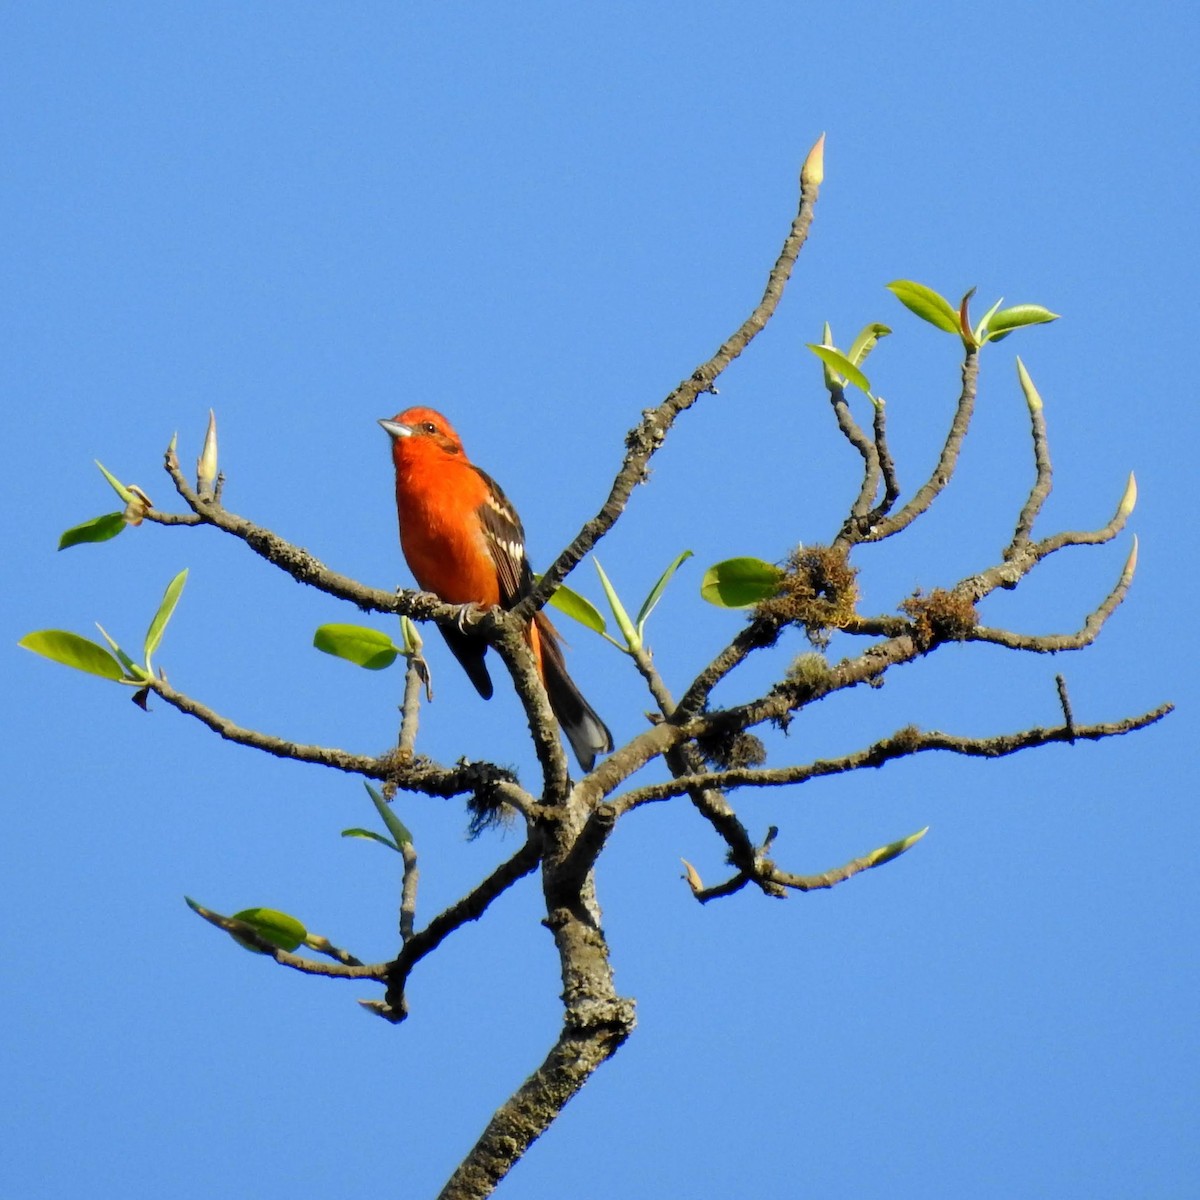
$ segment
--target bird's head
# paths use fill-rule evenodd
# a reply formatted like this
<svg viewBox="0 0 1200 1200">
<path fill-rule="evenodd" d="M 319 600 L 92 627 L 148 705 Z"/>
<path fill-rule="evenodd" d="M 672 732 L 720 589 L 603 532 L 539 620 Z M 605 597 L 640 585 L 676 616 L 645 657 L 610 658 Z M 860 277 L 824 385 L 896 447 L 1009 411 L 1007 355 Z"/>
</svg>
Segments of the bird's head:
<svg viewBox="0 0 1200 1200">
<path fill-rule="evenodd" d="M 392 439 L 394 455 L 398 461 L 411 455 L 426 454 L 433 451 L 449 455 L 463 456 L 464 452 L 462 443 L 457 433 L 444 416 L 431 408 L 416 406 L 403 411 L 391 419 L 380 419 L 379 423 Z"/>
</svg>

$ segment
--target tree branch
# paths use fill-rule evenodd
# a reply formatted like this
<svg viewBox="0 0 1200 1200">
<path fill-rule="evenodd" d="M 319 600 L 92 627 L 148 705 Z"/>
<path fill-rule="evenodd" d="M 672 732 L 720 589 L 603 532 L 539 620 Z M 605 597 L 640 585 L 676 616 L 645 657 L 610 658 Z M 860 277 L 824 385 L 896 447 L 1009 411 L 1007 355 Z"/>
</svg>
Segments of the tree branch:
<svg viewBox="0 0 1200 1200">
<path fill-rule="evenodd" d="M 388 985 L 385 1001 L 374 1009 L 397 1024 L 406 1017 L 408 1012 L 405 991 L 407 980 L 416 964 L 438 947 L 449 935 L 469 922 L 478 920 L 494 900 L 521 878 L 533 871 L 541 858 L 540 840 L 532 836 L 512 857 L 499 866 L 467 895 L 433 918 L 425 928 L 407 937 L 397 957 L 386 965 L 384 974 Z"/>
<path fill-rule="evenodd" d="M 624 510 L 635 486 L 646 479 L 648 463 L 663 443 L 677 417 L 693 405 L 700 395 L 711 390 L 718 377 L 744 350 L 774 315 L 795 263 L 808 237 L 823 172 L 817 160 L 823 153 L 823 136 L 810 154 L 801 175 L 800 205 L 776 262 L 770 272 L 762 298 L 752 312 L 707 361 L 702 364 L 654 409 L 645 410 L 642 421 L 626 436 L 627 453 L 604 504 L 544 574 L 537 588 L 514 611 L 527 618 L 544 605 L 555 589 L 610 528 Z"/>
<path fill-rule="evenodd" d="M 399 789 L 445 798 L 468 793 L 492 793 L 516 782 L 512 773 L 488 763 L 461 764 L 454 768 L 443 768 L 421 757 L 407 761 L 395 752 L 379 757 L 360 755 L 334 748 L 297 743 L 241 726 L 172 687 L 164 679 L 149 679 L 145 684 L 165 701 L 181 712 L 194 717 L 225 739 L 282 758 L 324 766 L 370 778 L 394 782 Z M 513 804 L 512 796 L 505 790 L 504 799 Z"/>
<path fill-rule="evenodd" d="M 1113 722 L 1088 725 L 1067 724 L 1049 728 L 1033 727 L 1014 733 L 975 738 L 907 727 L 863 749 L 843 756 L 779 768 L 744 768 L 687 776 L 638 788 L 614 799 L 610 805 L 620 815 L 640 805 L 681 796 L 694 786 L 708 786 L 732 789 L 743 787 L 770 787 L 803 783 L 809 780 L 866 768 L 877 768 L 892 760 L 935 750 L 975 757 L 998 758 L 1052 743 L 1099 739 L 1123 735 L 1152 725 L 1173 711 L 1174 705 L 1167 703 L 1140 715 Z"/>
<path fill-rule="evenodd" d="M 881 519 L 874 526 L 863 522 L 855 524 L 848 523 L 834 540 L 833 546 L 846 546 L 861 542 L 876 542 L 900 532 L 931 507 L 933 502 L 946 486 L 955 471 L 959 452 L 970 425 L 976 398 L 978 374 L 978 348 L 968 346 L 962 366 L 962 386 L 952 423 L 933 473 L 908 503 L 895 513 Z"/>
</svg>

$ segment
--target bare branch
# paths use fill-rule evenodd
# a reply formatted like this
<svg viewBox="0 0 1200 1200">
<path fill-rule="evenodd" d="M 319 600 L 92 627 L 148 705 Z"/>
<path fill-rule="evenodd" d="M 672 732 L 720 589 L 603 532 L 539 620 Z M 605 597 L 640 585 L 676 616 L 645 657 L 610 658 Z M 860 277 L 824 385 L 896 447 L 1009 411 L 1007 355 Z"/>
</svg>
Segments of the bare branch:
<svg viewBox="0 0 1200 1200">
<path fill-rule="evenodd" d="M 803 783 L 811 779 L 867 768 L 876 768 L 892 760 L 936 749 L 973 757 L 999 758 L 1038 746 L 1078 740 L 1096 740 L 1125 734 L 1150 726 L 1174 710 L 1169 702 L 1141 715 L 1114 722 L 1086 725 L 1066 724 L 1052 728 L 1032 727 L 1015 733 L 973 738 L 907 727 L 863 749 L 840 757 L 779 768 L 743 768 L 681 777 L 665 782 L 644 786 L 614 799 L 610 804 L 619 815 L 641 805 L 681 796 L 691 787 L 707 786 L 731 789 L 742 787 L 770 787 Z"/>
<path fill-rule="evenodd" d="M 399 847 L 403 863 L 402 890 L 399 923 L 399 931 L 402 944 L 411 940 L 414 935 L 416 903 L 419 880 L 419 873 L 417 853 L 411 841 L 405 841 Z"/>
<path fill-rule="evenodd" d="M 717 350 L 655 408 L 646 410 L 640 423 L 626 437 L 627 452 L 604 505 L 548 569 L 536 589 L 514 611 L 527 618 L 546 603 L 556 587 L 608 531 L 625 508 L 634 487 L 645 480 L 649 461 L 662 445 L 676 418 L 696 401 L 700 395 L 711 390 L 719 375 L 739 356 L 773 316 L 812 224 L 820 183 L 819 177 L 802 174 L 799 208 L 766 285 L 762 299 L 738 329 Z"/>
<path fill-rule="evenodd" d="M 1050 457 L 1047 431 L 1042 404 L 1035 390 L 1031 395 L 1026 393 L 1031 422 L 1031 432 L 1036 474 L 1034 483 L 1019 516 L 1012 540 L 1004 555 L 1007 561 L 1027 545 L 1035 521 L 1051 491 L 1052 485 L 1052 466 Z"/>
<path fill-rule="evenodd" d="M 680 719 L 700 713 L 715 686 L 754 651 L 774 645 L 779 635 L 780 627 L 777 623 L 755 617 L 733 640 L 696 678 L 689 686 L 677 707 L 676 712 Z"/>
<path fill-rule="evenodd" d="M 347 966 L 363 966 L 362 962 L 347 951 L 332 944 L 327 938 L 309 933 L 305 943 L 312 950 Z"/>
<path fill-rule="evenodd" d="M 331 570 L 307 551 L 290 543 L 273 532 L 223 508 L 216 497 L 200 497 L 183 476 L 173 449 L 167 449 L 164 465 L 179 494 L 192 510 L 195 520 L 154 511 L 145 515 L 161 524 L 208 524 L 238 538 L 257 554 L 300 582 L 357 605 L 361 610 L 404 615 L 421 620 L 439 620 L 445 623 L 457 619 L 459 606 L 447 605 L 429 593 L 407 591 L 391 592 L 369 587 Z"/>
<path fill-rule="evenodd" d="M 1064 718 L 1064 725 L 1070 734 L 1069 741 L 1074 745 L 1075 737 L 1075 731 L 1074 718 L 1065 678 L 1061 673 L 1055 676 L 1056 687 Z"/>
<path fill-rule="evenodd" d="M 971 422 L 976 397 L 978 372 L 978 349 L 968 346 L 962 366 L 962 387 L 951 426 L 932 475 L 907 504 L 894 514 L 883 518 L 873 525 L 842 530 L 834 541 L 834 545 L 852 544 L 858 542 L 876 542 L 900 532 L 926 511 L 949 482 L 955 470 L 960 449 Z"/>
<path fill-rule="evenodd" d="M 880 398 L 874 409 L 873 421 L 875 446 L 883 479 L 885 492 L 881 503 L 872 515 L 872 524 L 890 511 L 901 493 L 895 466 L 888 443 L 886 426 L 887 422 L 885 402 Z"/>
<path fill-rule="evenodd" d="M 1082 627 L 1072 634 L 1023 635 L 1004 629 L 978 626 L 967 634 L 964 640 L 986 642 L 1011 649 L 1040 653 L 1053 653 L 1084 648 L 1093 642 L 1111 615 L 1123 601 L 1132 583 L 1137 563 L 1137 541 L 1135 537 L 1133 547 L 1115 587 L 1098 607 L 1086 618 Z"/>
<path fill-rule="evenodd" d="M 540 861 L 541 851 L 539 841 L 532 837 L 515 854 L 499 866 L 470 893 L 433 918 L 427 926 L 406 939 L 397 957 L 386 966 L 385 974 L 388 984 L 388 993 L 380 1014 L 397 1023 L 408 1016 L 404 990 L 409 975 L 418 962 L 434 950 L 453 932 L 467 923 L 479 919 L 495 899 L 521 878 L 533 871 Z"/>
<path fill-rule="evenodd" d="M 831 404 L 841 433 L 859 453 L 863 460 L 863 481 L 858 495 L 851 508 L 848 524 L 861 522 L 871 509 L 878 491 L 881 476 L 880 463 L 876 446 L 865 434 L 852 416 L 842 387 L 829 375 L 827 381 Z"/>
<path fill-rule="evenodd" d="M 429 683 L 429 670 L 426 662 L 418 651 L 407 656 L 406 663 L 404 696 L 402 704 L 401 727 L 398 742 L 400 753 L 415 754 L 415 743 L 418 730 L 421 692 L 423 687 L 429 690 L 430 698 L 432 693 Z"/>
<path fill-rule="evenodd" d="M 420 758 L 406 761 L 396 754 L 385 755 L 378 758 L 354 754 L 340 749 L 297 743 L 237 725 L 229 719 L 171 687 L 164 679 L 152 679 L 145 684 L 161 698 L 181 712 L 195 717 L 226 740 L 284 758 L 321 765 L 370 778 L 392 781 L 401 789 L 444 798 L 470 793 L 494 792 L 516 782 L 511 772 L 487 763 L 462 764 L 454 768 L 444 768 Z M 517 802 L 506 789 L 503 798 L 512 804 Z"/>
<path fill-rule="evenodd" d="M 1136 501 L 1136 481 L 1131 473 L 1124 493 L 1113 516 L 1106 525 L 1096 531 L 1064 531 L 1035 543 L 1028 543 L 1013 553 L 1011 558 L 961 582 L 955 590 L 977 601 L 998 588 L 1010 590 L 1016 587 L 1022 578 L 1047 557 L 1066 547 L 1104 544 L 1112 540 L 1124 529 Z M 1134 560 L 1136 563 L 1136 541 Z"/>
</svg>

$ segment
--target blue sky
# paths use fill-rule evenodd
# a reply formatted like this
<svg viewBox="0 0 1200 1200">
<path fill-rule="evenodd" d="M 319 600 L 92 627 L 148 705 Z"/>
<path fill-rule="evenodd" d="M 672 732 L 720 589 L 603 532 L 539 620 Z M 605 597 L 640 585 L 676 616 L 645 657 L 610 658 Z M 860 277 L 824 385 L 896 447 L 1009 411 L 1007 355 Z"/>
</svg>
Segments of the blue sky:
<svg viewBox="0 0 1200 1200">
<path fill-rule="evenodd" d="M 1019 352 L 1047 402 L 1056 484 L 1038 531 L 1103 525 L 1135 469 L 1141 558 L 1133 593 L 1089 652 L 1047 660 L 958 647 L 895 674 L 883 690 L 828 701 L 771 744 L 776 763 L 845 753 L 908 722 L 979 736 L 1058 720 L 1053 675 L 1065 673 L 1079 721 L 1111 720 L 1174 699 L 1181 711 L 1142 735 L 987 764 L 934 758 L 737 801 L 752 833 L 777 823 L 780 865 L 817 872 L 928 824 L 931 835 L 907 857 L 825 894 L 695 905 L 680 878 L 680 855 L 717 880 L 721 851 L 685 804 L 650 806 L 623 822 L 598 875 L 620 991 L 639 1000 L 639 1029 L 505 1183 L 503 1197 L 796 1194 L 1183 1197 L 1196 1181 L 1195 671 L 1187 621 L 1197 580 L 1188 335 L 1195 261 L 1196 14 L 1190 6 L 714 4 L 443 6 L 41 4 L 0 14 L 4 388 L 9 429 L 4 746 L 9 815 L 1 855 L 9 955 L 0 1009 L 6 1075 L 4 1193 L 41 1200 L 88 1184 L 93 1196 L 286 1196 L 432 1195 L 496 1107 L 540 1059 L 558 1024 L 556 968 L 530 880 L 416 973 L 410 1021 L 396 1029 L 359 1012 L 353 987 L 303 979 L 244 952 L 186 911 L 184 893 L 221 910 L 272 904 L 371 960 L 393 950 L 397 878 L 384 850 L 337 836 L 372 817 L 359 782 L 232 748 L 160 703 L 146 716 L 113 687 L 57 668 L 14 647 L 31 628 L 107 629 L 136 646 L 167 581 L 186 565 L 190 580 L 158 658 L 176 685 L 248 726 L 371 753 L 394 739 L 399 675 L 363 673 L 310 649 L 313 628 L 356 615 L 288 581 L 217 532 L 147 528 L 56 555 L 61 530 L 114 507 L 93 458 L 171 507 L 160 455 L 176 429 L 186 464 L 216 408 L 228 504 L 368 584 L 408 584 L 396 543 L 386 439 L 374 422 L 416 401 L 441 408 L 522 511 L 536 565 L 545 565 L 602 502 L 636 417 L 714 350 L 754 304 L 794 209 L 798 164 L 826 130 L 827 173 L 813 234 L 775 323 L 677 429 L 599 558 L 634 605 L 677 551 L 694 549 L 649 627 L 657 663 L 678 692 L 734 633 L 741 618 L 699 601 L 702 566 L 739 553 L 771 558 L 833 535 L 856 486 L 854 455 L 835 433 L 809 343 L 827 319 L 842 343 L 872 319 L 894 328 L 870 361 L 908 494 L 931 468 L 958 387 L 955 345 L 902 310 L 882 286 L 895 277 L 1048 305 L 1064 319 L 985 349 L 978 418 L 954 485 L 911 536 L 862 554 L 864 609 L 887 612 L 915 588 L 951 583 L 999 555 L 1031 477 L 1026 418 L 1012 363 Z M 495 757 L 533 771 L 512 697 L 481 704 L 440 645 L 431 647 L 438 699 L 423 715 L 420 747 L 437 758 Z M 1130 532 L 1110 546 L 1061 554 L 1016 594 L 989 598 L 985 619 L 1030 632 L 1073 630 L 1118 576 Z M 425 920 L 516 848 L 515 833 L 467 841 L 458 805 L 408 798 L 400 810 L 421 852 Z M 621 740 L 642 729 L 649 698 L 613 648 L 572 628 L 572 672 Z M 792 641 L 717 698 L 753 696 L 801 645 Z M 586 563 L 571 583 L 600 599 Z"/>
</svg>

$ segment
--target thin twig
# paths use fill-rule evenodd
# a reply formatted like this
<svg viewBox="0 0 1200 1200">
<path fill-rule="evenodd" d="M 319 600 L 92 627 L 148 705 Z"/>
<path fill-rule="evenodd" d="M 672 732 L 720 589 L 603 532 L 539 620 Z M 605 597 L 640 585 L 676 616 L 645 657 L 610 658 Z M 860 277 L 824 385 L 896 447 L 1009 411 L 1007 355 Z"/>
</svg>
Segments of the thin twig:
<svg viewBox="0 0 1200 1200">
<path fill-rule="evenodd" d="M 1065 679 L 1062 674 L 1058 674 L 1055 678 L 1057 692 L 1063 713 L 1065 727 L 1070 733 L 1069 741 L 1073 744 L 1075 740 L 1075 730 L 1074 719 L 1069 696 Z"/>
<path fill-rule="evenodd" d="M 1037 653 L 1054 653 L 1084 648 L 1094 641 L 1109 618 L 1126 597 L 1134 576 L 1137 560 L 1137 540 L 1113 589 L 1101 604 L 1088 615 L 1080 629 L 1070 634 L 1025 635 L 1002 629 L 978 626 L 965 635 L 964 640 L 985 642 L 1011 649 Z"/>
<path fill-rule="evenodd" d="M 532 837 L 510 858 L 499 866 L 470 893 L 433 918 L 425 928 L 410 935 L 405 941 L 397 957 L 385 967 L 388 989 L 384 1014 L 391 1021 L 402 1021 L 408 1012 L 403 990 L 409 975 L 418 962 L 434 950 L 453 932 L 468 923 L 479 919 L 495 899 L 521 878 L 533 871 L 541 860 L 540 842 Z"/>
<path fill-rule="evenodd" d="M 1085 725 L 1064 725 L 1050 728 L 1032 727 L 1014 733 L 975 738 L 907 727 L 862 749 L 840 757 L 778 768 L 736 768 L 723 771 L 687 776 L 638 788 L 613 799 L 610 804 L 619 815 L 641 805 L 681 796 L 694 786 L 733 789 L 743 787 L 770 787 L 804 783 L 811 779 L 882 766 L 886 762 L 929 751 L 944 751 L 972 757 L 999 758 L 1038 746 L 1078 740 L 1094 740 L 1123 735 L 1152 725 L 1174 710 L 1169 702 L 1141 715 L 1114 722 Z"/>
<path fill-rule="evenodd" d="M 399 846 L 403 862 L 403 877 L 399 924 L 401 944 L 407 943 L 414 936 L 415 917 L 419 874 L 417 853 L 411 841 L 405 841 Z"/>
<path fill-rule="evenodd" d="M 415 743 L 418 730 L 421 693 L 423 686 L 428 687 L 428 667 L 420 653 L 414 653 L 407 656 L 405 676 L 405 685 L 398 748 L 401 753 L 410 754 L 415 753 Z"/>
<path fill-rule="evenodd" d="M 327 747 L 302 744 L 243 727 L 172 687 L 163 679 L 151 679 L 145 685 L 176 709 L 199 720 L 226 740 L 283 758 L 325 766 L 369 778 L 394 781 L 400 789 L 444 798 L 496 789 L 515 782 L 512 773 L 487 763 L 461 764 L 453 768 L 443 768 L 420 758 L 403 764 L 393 753 L 376 758 Z"/>
<path fill-rule="evenodd" d="M 908 503 L 895 513 L 885 517 L 869 527 L 843 530 L 834 541 L 834 545 L 860 542 L 877 542 L 902 531 L 929 508 L 953 477 L 962 443 L 970 427 L 977 391 L 978 369 L 978 349 L 968 346 L 962 366 L 962 387 L 951 426 L 932 474 Z"/>
<path fill-rule="evenodd" d="M 627 452 L 605 503 L 545 573 L 536 589 L 514 610 L 526 618 L 545 604 L 556 588 L 610 528 L 624 510 L 634 487 L 645 479 L 649 462 L 663 443 L 676 418 L 693 405 L 700 395 L 711 390 L 718 377 L 744 350 L 774 315 L 798 256 L 808 237 L 819 192 L 819 181 L 802 177 L 799 207 L 778 258 L 769 275 L 762 299 L 736 331 L 656 408 L 646 410 L 641 421 L 626 437 Z"/>
<path fill-rule="evenodd" d="M 316 962 L 282 949 L 264 937 L 250 925 L 234 918 L 229 918 L 191 902 L 189 906 L 203 919 L 233 935 L 243 942 L 248 943 L 261 953 L 274 959 L 277 963 L 306 974 L 330 978 L 351 979 L 372 979 L 381 980 L 386 976 L 387 964 L 362 964 L 356 958 L 350 964 L 343 961 L 331 963 Z"/>
<path fill-rule="evenodd" d="M 1047 428 L 1041 403 L 1030 403 L 1028 407 L 1030 412 L 1032 445 L 1035 463 L 1035 479 L 1025 503 L 1019 515 L 1012 540 L 1004 555 L 1006 560 L 1011 558 L 1028 544 L 1034 523 L 1052 489 L 1052 465 L 1050 457 Z"/>
</svg>

